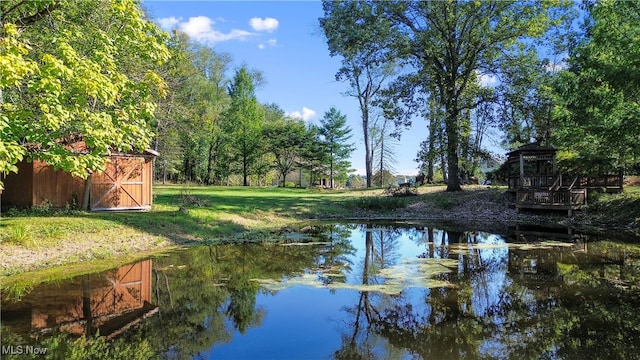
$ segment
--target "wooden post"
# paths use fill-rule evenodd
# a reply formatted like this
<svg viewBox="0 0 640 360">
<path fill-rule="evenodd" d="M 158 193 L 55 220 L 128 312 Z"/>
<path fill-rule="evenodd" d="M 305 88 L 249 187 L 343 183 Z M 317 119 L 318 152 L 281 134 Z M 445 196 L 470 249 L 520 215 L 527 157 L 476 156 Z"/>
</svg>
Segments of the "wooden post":
<svg viewBox="0 0 640 360">
<path fill-rule="evenodd" d="M 524 158 L 522 152 L 520 152 L 519 156 L 519 160 L 520 182 L 519 187 L 523 187 L 524 185 Z"/>
<path fill-rule="evenodd" d="M 86 211 L 90 210 L 89 205 L 89 199 L 90 195 L 91 183 L 92 172 L 90 171 L 89 170 L 89 175 L 85 181 L 84 192 L 83 200 L 81 208 L 82 210 Z"/>
</svg>

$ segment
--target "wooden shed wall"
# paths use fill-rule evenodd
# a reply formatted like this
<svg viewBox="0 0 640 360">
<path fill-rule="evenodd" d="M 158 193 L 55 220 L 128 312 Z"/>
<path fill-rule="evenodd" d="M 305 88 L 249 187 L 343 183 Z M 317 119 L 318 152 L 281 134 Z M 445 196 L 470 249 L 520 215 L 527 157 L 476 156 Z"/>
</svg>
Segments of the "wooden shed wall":
<svg viewBox="0 0 640 360">
<path fill-rule="evenodd" d="M 152 205 L 153 165 L 153 156 L 124 155 L 110 156 L 104 173 L 93 173 L 90 195 L 90 206 L 92 210 L 142 210 L 149 209 Z M 27 162 L 23 161 L 18 164 L 19 174 L 10 174 L 4 179 L 5 189 L 1 196 L 3 205 L 22 207 L 35 206 L 49 203 L 57 207 L 64 207 L 68 205 L 81 205 L 83 200 L 85 180 L 60 170 L 56 171 L 52 166 L 40 161 Z"/>
<path fill-rule="evenodd" d="M 81 206 L 84 193 L 84 179 L 72 176 L 70 173 L 60 170 L 54 170 L 54 168 L 41 161 L 33 161 L 33 197 L 32 204 L 39 205 L 49 202 L 55 206 L 63 207 L 68 206 Z"/>
<path fill-rule="evenodd" d="M 11 173 L 7 174 L 3 181 L 5 189 L 2 193 L 2 201 L 3 205 L 10 205 L 18 207 L 25 207 L 33 205 L 33 164 L 23 161 L 17 164 L 18 169 L 18 173 Z"/>
<path fill-rule="evenodd" d="M 10 205 L 18 207 L 38 206 L 49 203 L 57 207 L 71 206 L 81 204 L 83 196 L 84 183 L 83 179 L 74 177 L 70 174 L 61 170 L 57 170 L 43 162 L 39 161 L 28 162 L 24 161 L 17 164 L 18 168 L 18 174 L 12 173 L 7 175 L 5 179 L 5 190 L 2 195 L 4 203 Z"/>
</svg>

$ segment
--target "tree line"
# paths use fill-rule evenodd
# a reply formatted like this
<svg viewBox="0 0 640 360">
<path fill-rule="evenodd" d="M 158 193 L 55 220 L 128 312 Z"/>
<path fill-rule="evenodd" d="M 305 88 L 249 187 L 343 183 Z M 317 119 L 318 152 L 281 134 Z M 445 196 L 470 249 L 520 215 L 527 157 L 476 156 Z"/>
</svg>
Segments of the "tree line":
<svg viewBox="0 0 640 360">
<path fill-rule="evenodd" d="M 284 187 L 287 183 L 287 175 L 293 172 L 297 175 L 295 185 L 301 185 L 302 177 L 306 177 L 306 183 L 318 182 L 325 178 L 329 179 L 325 185 L 330 186 L 339 179 L 343 185 L 351 166 L 348 160 L 353 145 L 348 143 L 351 131 L 346 124 L 346 118 L 339 110 L 332 108 L 327 111 L 318 125 L 308 124 L 301 119 L 289 116 L 276 104 L 260 104 L 254 91 L 265 82 L 261 72 L 242 66 L 231 73 L 232 59 L 229 54 L 218 53 L 208 47 L 192 42 L 182 33 L 174 31 L 167 42 L 171 60 L 163 67 L 164 78 L 169 80 L 168 84 L 170 96 L 159 104 L 154 123 L 156 130 L 156 149 L 160 154 L 156 168 L 164 180 L 181 182 L 185 181 L 221 185 L 270 185 L 275 181 Z"/>
<path fill-rule="evenodd" d="M 363 133 L 365 138 L 367 178 L 371 180 L 374 164 L 370 149 L 372 121 L 378 113 L 394 123 L 397 135 L 417 117 L 425 120 L 424 138 L 416 157 L 427 180 L 433 180 L 438 169 L 450 192 L 460 190 L 461 179 L 479 173 L 479 162 L 492 156 L 486 145 L 488 137 L 508 151 L 532 142 L 559 148 L 559 164 L 562 171 L 607 173 L 614 170 L 637 171 L 640 152 L 640 118 L 639 95 L 640 64 L 637 60 L 640 52 L 640 6 L 634 2 L 612 0 L 576 2 L 562 0 L 546 1 L 338 1 L 324 0 L 323 4 L 324 16 L 319 19 L 331 55 L 342 58 L 342 67 L 336 72 L 336 79 L 348 82 L 360 106 Z"/>
<path fill-rule="evenodd" d="M 319 25 L 326 38 L 329 54 L 343 59 L 335 78 L 351 85 L 348 94 L 359 104 L 365 151 L 366 186 L 380 185 L 393 170 L 395 152 L 403 127 L 418 119 L 424 119 L 424 140 L 415 155 L 427 179 L 444 178 L 450 191 L 460 190 L 461 178 L 478 174 L 481 161 L 492 156 L 486 144 L 488 138 L 509 150 L 534 141 L 559 148 L 559 167 L 564 171 L 583 172 L 638 171 L 640 150 L 639 91 L 640 79 L 640 7 L 634 2 L 609 0 L 579 3 L 565 0 L 537 1 L 480 1 L 324 1 Z M 243 66 L 234 69 L 231 56 L 194 43 L 181 33 L 164 33 L 147 17 L 136 0 L 50 0 L 36 1 L 5 0 L 0 3 L 0 173 L 16 172 L 19 160 L 41 160 L 82 178 L 105 168 L 105 153 L 156 149 L 161 154 L 156 163 L 156 179 L 217 184 L 269 185 L 276 179 L 283 186 L 293 170 L 314 182 L 327 177 L 329 186 L 347 181 L 351 133 L 338 109 L 328 109 L 321 124 L 315 127 L 288 116 L 275 104 L 259 104 L 254 91 L 265 82 L 261 73 Z M 86 145 L 80 153 L 73 145 L 81 142 Z"/>
<path fill-rule="evenodd" d="M 22 160 L 39 160 L 83 178 L 105 168 L 106 154 L 154 149 L 161 154 L 156 160 L 156 178 L 165 181 L 184 181 L 212 184 L 270 185 L 274 182 L 285 186 L 288 174 L 297 169 L 299 186 L 304 176 L 309 184 L 326 178 L 325 185 L 344 184 L 351 166 L 347 160 L 353 148 L 345 116 L 338 109 L 330 108 L 318 125 L 306 124 L 300 119 L 290 117 L 276 104 L 260 104 L 254 90 L 265 82 L 261 73 L 242 66 L 233 71 L 231 56 L 190 41 L 186 35 L 176 31 L 170 34 L 162 31 L 147 17 L 136 0 L 92 0 L 84 1 L 54 0 L 31 2 L 8 0 L 0 3 L 0 84 L 2 113 L 0 119 L 0 173 L 17 172 L 17 163 Z M 81 150 L 76 147 L 78 143 L 84 144 Z"/>
</svg>

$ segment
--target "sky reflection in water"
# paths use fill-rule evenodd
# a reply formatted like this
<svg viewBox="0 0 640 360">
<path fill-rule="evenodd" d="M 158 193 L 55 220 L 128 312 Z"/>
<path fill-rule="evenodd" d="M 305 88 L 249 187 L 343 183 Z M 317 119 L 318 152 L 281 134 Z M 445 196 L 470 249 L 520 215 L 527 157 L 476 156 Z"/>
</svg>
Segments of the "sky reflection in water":
<svg viewBox="0 0 640 360">
<path fill-rule="evenodd" d="M 166 358 L 256 359 L 401 358 L 477 359 L 542 358 L 632 358 L 640 352 L 639 308 L 640 249 L 633 238 L 623 242 L 592 235 L 546 234 L 538 229 L 512 229 L 503 235 L 461 230 L 441 230 L 423 226 L 343 225 L 310 225 L 298 231 L 285 233 L 278 244 L 223 245 L 182 250 L 152 260 L 148 298 L 141 300 L 147 310 L 157 308 L 156 313 L 117 336 L 129 342 L 147 341 L 156 353 Z M 48 308 L 39 292 L 55 290 L 49 285 L 34 289 L 20 303 L 3 305 L 3 326 L 19 332 L 31 326 L 30 333 L 41 331 L 34 322 L 34 313 L 46 313 Z M 100 274 L 58 288 L 98 283 L 108 275 Z M 130 290 L 123 279 L 124 293 L 138 299 L 145 291 Z M 99 307 L 85 297 L 97 314 Z M 46 326 L 56 327 L 50 316 Z"/>
</svg>

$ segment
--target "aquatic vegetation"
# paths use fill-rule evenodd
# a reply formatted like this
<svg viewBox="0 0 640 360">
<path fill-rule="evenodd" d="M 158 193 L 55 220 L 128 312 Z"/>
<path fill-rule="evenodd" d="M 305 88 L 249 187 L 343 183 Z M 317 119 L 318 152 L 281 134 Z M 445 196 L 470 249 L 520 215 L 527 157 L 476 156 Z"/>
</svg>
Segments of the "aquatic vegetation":
<svg viewBox="0 0 640 360">
<path fill-rule="evenodd" d="M 385 280 L 381 283 L 369 284 L 362 284 L 339 282 L 324 283 L 322 277 L 341 275 L 338 269 L 330 269 L 326 272 L 311 272 L 278 280 L 274 279 L 251 279 L 270 291 L 278 291 L 301 285 L 335 290 L 344 289 L 366 292 L 371 291 L 378 292 L 389 295 L 398 295 L 404 290 L 410 288 L 429 288 L 450 287 L 454 286 L 448 281 L 436 279 L 437 275 L 453 272 L 458 264 L 458 260 L 448 259 L 402 259 L 400 264 L 381 269 L 377 274 Z"/>
</svg>

